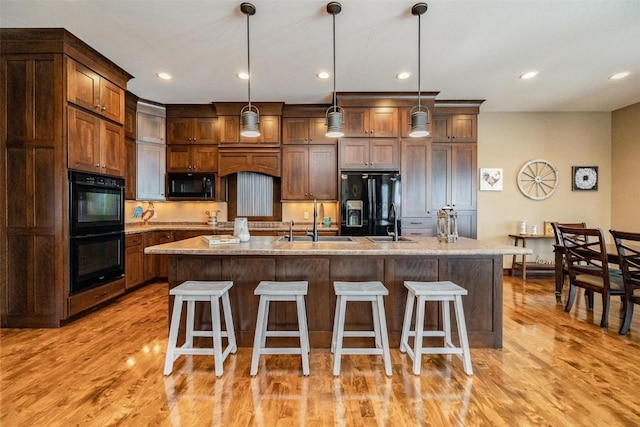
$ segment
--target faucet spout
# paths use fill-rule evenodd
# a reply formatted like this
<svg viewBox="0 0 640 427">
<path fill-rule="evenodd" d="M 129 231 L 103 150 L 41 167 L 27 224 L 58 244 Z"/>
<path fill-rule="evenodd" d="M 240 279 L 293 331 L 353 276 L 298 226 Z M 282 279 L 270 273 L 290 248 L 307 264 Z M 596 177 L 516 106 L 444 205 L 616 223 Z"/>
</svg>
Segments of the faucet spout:
<svg viewBox="0 0 640 427">
<path fill-rule="evenodd" d="M 386 231 L 388 235 L 393 237 L 393 241 L 396 242 L 398 241 L 398 221 L 397 208 L 394 202 L 392 202 L 390 206 L 390 212 L 393 216 L 393 232 Z"/>
<path fill-rule="evenodd" d="M 318 240 L 317 216 L 318 215 L 317 208 L 317 201 L 318 200 L 314 199 L 313 216 L 313 220 L 312 233 L 307 233 L 307 235 L 311 237 L 313 242 L 317 242 Z"/>
<path fill-rule="evenodd" d="M 289 226 L 289 232 L 288 237 L 290 242 L 294 241 L 293 240 L 293 230 L 294 222 L 295 221 L 291 220 Z"/>
</svg>

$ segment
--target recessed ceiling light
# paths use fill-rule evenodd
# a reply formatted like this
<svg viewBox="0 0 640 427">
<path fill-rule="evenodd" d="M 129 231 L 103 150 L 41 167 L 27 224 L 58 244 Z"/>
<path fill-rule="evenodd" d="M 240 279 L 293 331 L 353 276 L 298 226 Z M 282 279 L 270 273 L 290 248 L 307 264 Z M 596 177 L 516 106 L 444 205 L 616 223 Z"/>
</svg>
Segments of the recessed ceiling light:
<svg viewBox="0 0 640 427">
<path fill-rule="evenodd" d="M 244 80 L 248 80 L 249 78 L 249 74 L 246 72 L 238 72 L 236 76 L 240 79 Z"/>
<path fill-rule="evenodd" d="M 539 73 L 538 71 L 529 71 L 519 76 L 519 78 L 524 80 L 529 79 L 536 77 Z"/>
<path fill-rule="evenodd" d="M 165 72 L 159 72 L 155 75 L 159 78 L 163 80 L 171 80 L 172 78 L 173 77 L 169 74 Z"/>
<path fill-rule="evenodd" d="M 397 79 L 401 80 L 408 79 L 411 75 L 411 73 L 409 72 L 404 71 L 399 73 L 396 76 Z"/>
<path fill-rule="evenodd" d="M 623 71 L 625 72 L 620 72 L 612 75 L 608 78 L 611 80 L 616 80 L 621 79 L 628 76 L 631 73 L 628 71 Z"/>
<path fill-rule="evenodd" d="M 331 76 L 330 75 L 329 73 L 325 71 L 321 71 L 316 74 L 316 77 L 320 79 L 327 79 Z"/>
</svg>

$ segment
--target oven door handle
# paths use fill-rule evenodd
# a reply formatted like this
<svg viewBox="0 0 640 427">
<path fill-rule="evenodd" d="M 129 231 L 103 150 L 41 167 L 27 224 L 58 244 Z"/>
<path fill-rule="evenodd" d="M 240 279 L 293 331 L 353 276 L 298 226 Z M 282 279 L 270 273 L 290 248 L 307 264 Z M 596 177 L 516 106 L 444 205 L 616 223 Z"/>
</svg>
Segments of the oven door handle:
<svg viewBox="0 0 640 427">
<path fill-rule="evenodd" d="M 111 236 L 115 235 L 124 234 L 124 231 L 110 231 L 112 232 L 99 233 L 95 233 L 83 235 L 71 236 L 72 239 L 83 239 L 99 237 Z"/>
</svg>

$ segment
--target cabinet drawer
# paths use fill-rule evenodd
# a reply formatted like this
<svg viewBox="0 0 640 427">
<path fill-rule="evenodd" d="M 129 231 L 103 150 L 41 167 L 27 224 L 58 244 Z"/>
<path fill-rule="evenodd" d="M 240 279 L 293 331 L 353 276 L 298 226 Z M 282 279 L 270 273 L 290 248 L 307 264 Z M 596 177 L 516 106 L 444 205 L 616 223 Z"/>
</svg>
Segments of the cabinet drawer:
<svg viewBox="0 0 640 427">
<path fill-rule="evenodd" d="M 92 307 L 116 297 L 125 293 L 125 278 L 122 278 L 104 285 L 73 296 L 69 296 L 69 315 L 72 316 Z"/>
<path fill-rule="evenodd" d="M 435 234 L 432 228 L 402 228 L 401 235 L 405 237 L 431 237 L 435 236 Z"/>
<path fill-rule="evenodd" d="M 142 234 L 134 234 L 132 235 L 127 235 L 125 239 L 125 247 L 130 247 L 142 245 Z"/>
<path fill-rule="evenodd" d="M 432 218 L 422 218 L 402 217 L 401 222 L 403 229 L 430 228 L 433 222 Z"/>
</svg>

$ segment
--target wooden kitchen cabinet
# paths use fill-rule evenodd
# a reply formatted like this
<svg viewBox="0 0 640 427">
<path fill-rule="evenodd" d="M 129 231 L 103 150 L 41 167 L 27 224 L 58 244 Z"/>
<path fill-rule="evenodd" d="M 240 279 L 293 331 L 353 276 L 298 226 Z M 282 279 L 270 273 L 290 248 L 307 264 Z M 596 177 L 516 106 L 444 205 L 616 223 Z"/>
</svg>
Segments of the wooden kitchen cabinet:
<svg viewBox="0 0 640 427">
<path fill-rule="evenodd" d="M 67 100 L 73 104 L 121 124 L 125 122 L 125 93 L 123 89 L 84 65 L 70 58 L 67 58 Z"/>
<path fill-rule="evenodd" d="M 126 260 L 125 271 L 126 278 L 125 282 L 125 286 L 127 290 L 137 286 L 144 282 L 144 271 L 143 234 L 134 234 L 132 235 L 127 235 L 125 239 L 125 256 Z"/>
<path fill-rule="evenodd" d="M 167 148 L 166 162 L 167 166 L 167 172 L 217 172 L 218 166 L 218 148 L 214 145 L 192 145 L 194 146 L 185 145 L 169 144 Z"/>
<path fill-rule="evenodd" d="M 336 144 L 337 138 L 330 138 L 325 136 L 326 130 L 326 119 L 322 117 L 305 118 L 295 117 L 283 118 L 282 125 L 282 144 Z"/>
<path fill-rule="evenodd" d="M 165 181 L 166 159 L 166 146 L 160 144 L 136 142 L 137 160 L 136 185 L 136 200 L 165 200 Z"/>
<path fill-rule="evenodd" d="M 434 114 L 432 121 L 433 142 L 477 142 L 477 114 Z"/>
<path fill-rule="evenodd" d="M 137 156 L 137 150 L 136 141 L 133 139 L 125 138 L 125 179 L 125 192 L 124 190 L 125 200 L 136 200 L 136 176 L 137 164 L 136 160 Z"/>
<path fill-rule="evenodd" d="M 346 137 L 396 137 L 400 134 L 398 132 L 399 126 L 399 115 L 398 108 L 392 107 L 349 107 L 344 109 L 344 132 Z"/>
<path fill-rule="evenodd" d="M 374 139 L 362 138 L 343 138 L 340 142 L 340 170 L 399 170 L 400 165 L 399 146 L 397 138 L 379 138 Z"/>
<path fill-rule="evenodd" d="M 240 114 L 232 116 L 219 116 L 219 144 L 236 144 L 240 143 L 247 144 L 276 145 L 280 145 L 280 116 L 266 116 L 260 115 L 259 123 L 260 137 L 247 138 L 240 135 Z"/>
<path fill-rule="evenodd" d="M 70 106 L 67 108 L 68 120 L 68 167 L 72 169 L 124 177 L 125 173 L 125 157 L 124 130 L 122 126 L 103 120 L 96 116 Z"/>
<path fill-rule="evenodd" d="M 157 278 L 166 278 L 168 274 L 168 257 L 165 255 L 156 255 L 144 254 L 144 282 Z M 156 231 L 143 233 L 144 248 L 151 246 L 166 243 L 173 241 L 173 233 L 170 231 Z"/>
<path fill-rule="evenodd" d="M 165 117 L 153 114 L 149 114 L 139 110 L 142 108 L 139 103 L 137 115 L 137 141 L 156 143 L 159 144 L 166 144 L 166 138 Z"/>
<path fill-rule="evenodd" d="M 282 200 L 337 200 L 337 150 L 335 145 L 315 145 L 288 145 L 282 148 Z"/>
<path fill-rule="evenodd" d="M 218 143 L 218 119 L 209 117 L 197 118 L 171 117 L 167 119 L 167 144 L 205 144 L 209 145 Z"/>
<path fill-rule="evenodd" d="M 218 172 L 219 176 L 225 176 L 234 173 L 245 171 L 249 171 L 262 173 L 273 176 L 281 176 L 281 150 L 274 148 L 239 148 L 224 147 L 219 148 L 218 165 Z"/>
</svg>

